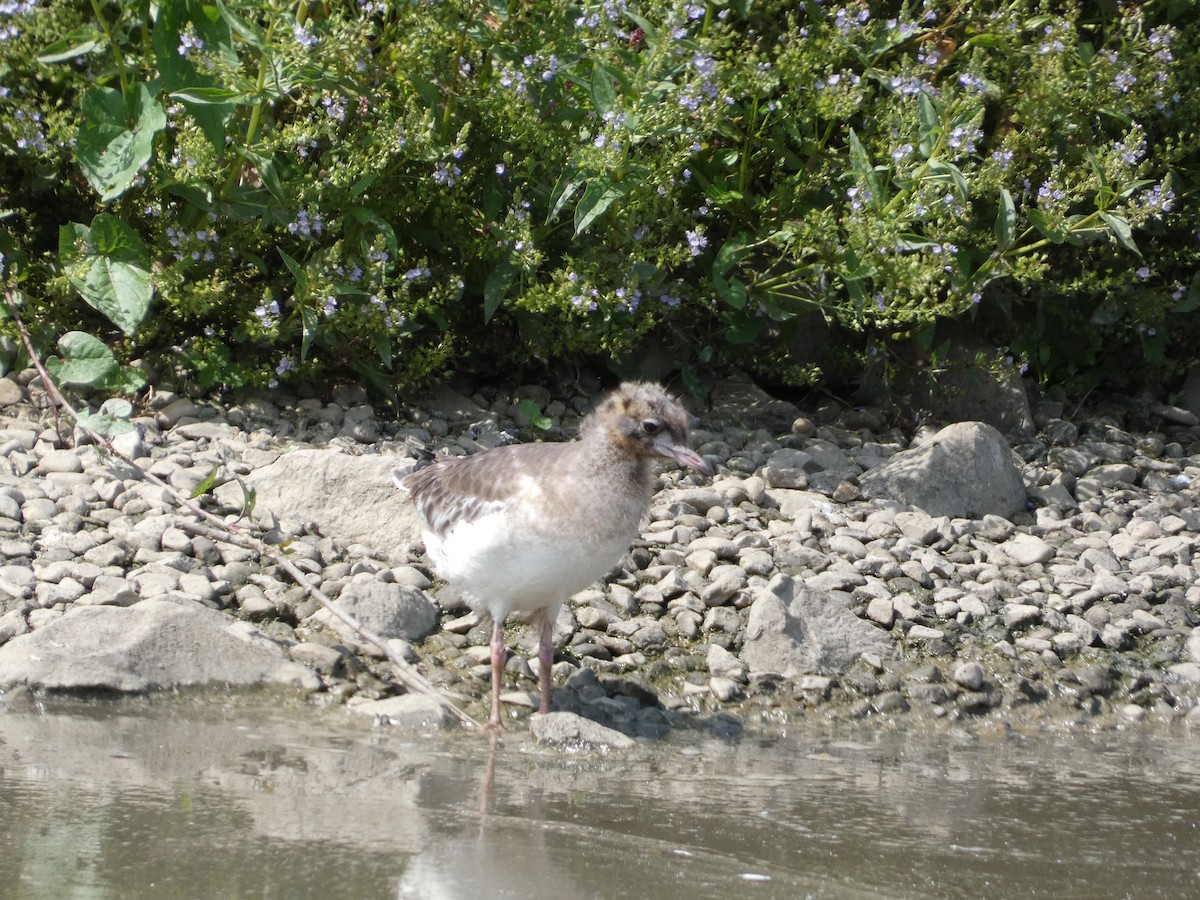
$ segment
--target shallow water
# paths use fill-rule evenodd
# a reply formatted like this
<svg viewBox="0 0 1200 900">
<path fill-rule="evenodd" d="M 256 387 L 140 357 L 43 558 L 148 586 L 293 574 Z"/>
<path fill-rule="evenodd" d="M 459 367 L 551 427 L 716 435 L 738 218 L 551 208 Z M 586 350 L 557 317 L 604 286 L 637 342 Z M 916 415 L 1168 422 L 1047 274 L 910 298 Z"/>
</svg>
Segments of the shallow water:
<svg viewBox="0 0 1200 900">
<path fill-rule="evenodd" d="M 786 738 L 721 740 L 690 732 L 607 755 L 539 748 L 514 728 L 493 752 L 484 738 L 454 731 L 425 735 L 378 729 L 342 710 L 317 710 L 296 702 L 159 700 L 136 703 L 61 701 L 25 710 L 0 710 L 0 896 L 17 898 L 266 897 L 530 898 L 615 897 L 1200 897 L 1200 733 L 1159 728 L 1103 734 L 1012 735 L 993 727 L 976 736 L 860 725 L 851 732 L 816 732 L 799 723 Z"/>
</svg>

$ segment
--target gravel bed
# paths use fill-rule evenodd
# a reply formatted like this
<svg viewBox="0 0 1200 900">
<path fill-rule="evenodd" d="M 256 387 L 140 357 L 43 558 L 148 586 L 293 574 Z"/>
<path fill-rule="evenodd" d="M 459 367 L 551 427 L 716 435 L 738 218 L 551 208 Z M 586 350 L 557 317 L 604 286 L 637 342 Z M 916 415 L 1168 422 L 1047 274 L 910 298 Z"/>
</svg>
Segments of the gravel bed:
<svg viewBox="0 0 1200 900">
<path fill-rule="evenodd" d="M 706 728 L 723 734 L 799 727 L 807 717 L 1001 724 L 1026 727 L 1126 727 L 1139 722 L 1200 722 L 1200 424 L 1190 410 L 1158 403 L 1134 422 L 1120 403 L 1070 416 L 1052 402 L 1033 408 L 1038 434 L 1012 445 L 1026 503 L 1013 514 L 953 517 L 866 495 L 864 475 L 929 438 L 931 428 L 910 434 L 890 426 L 883 412 L 826 404 L 805 412 L 747 387 L 716 389 L 712 405 L 694 404 L 693 446 L 719 467 L 713 480 L 667 468 L 641 536 L 609 579 L 573 597 L 556 621 L 555 709 L 576 712 L 635 737 L 652 737 L 676 728 Z M 338 702 L 399 721 L 401 692 L 380 653 L 346 633 L 272 561 L 188 531 L 171 497 L 89 445 L 62 441 L 31 371 L 0 380 L 0 650 L 90 606 L 152 611 L 169 602 L 238 619 L 306 674 L 276 668 L 274 678 L 302 686 L 318 702 Z M 388 463 L 419 446 L 458 455 L 516 440 L 567 440 L 599 391 L 599 383 L 558 396 L 539 386 L 434 391 L 385 414 L 354 386 L 325 397 L 262 393 L 220 403 L 158 391 L 119 446 L 142 468 L 189 494 L 216 473 L 220 489 L 199 499 L 210 511 L 236 518 L 242 483 L 285 453 L 309 450 Z M 413 542 L 378 547 L 369 538 L 322 532 L 312 520 L 279 518 L 267 535 L 327 594 L 349 604 L 476 716 L 485 708 L 488 684 L 488 625 L 438 582 Z M 517 721 L 534 707 L 536 630 L 518 623 L 509 628 L 508 707 Z M 790 658 L 765 657 L 760 640 L 771 604 L 790 611 Z M 552 424 L 539 432 L 521 409 L 531 399 Z M 72 685 L 29 677 L 6 693 Z"/>
</svg>

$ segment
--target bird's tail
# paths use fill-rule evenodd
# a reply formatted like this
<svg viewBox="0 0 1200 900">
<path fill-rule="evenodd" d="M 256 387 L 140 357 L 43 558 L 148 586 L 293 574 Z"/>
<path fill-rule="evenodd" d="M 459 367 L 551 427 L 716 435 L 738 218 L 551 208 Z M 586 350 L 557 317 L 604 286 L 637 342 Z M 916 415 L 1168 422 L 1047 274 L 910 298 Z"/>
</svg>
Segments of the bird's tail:
<svg viewBox="0 0 1200 900">
<path fill-rule="evenodd" d="M 405 482 L 409 475 L 434 463 L 437 457 L 434 453 L 425 448 L 418 447 L 413 449 L 416 457 L 404 465 L 393 470 L 392 477 L 394 486 L 405 493 L 409 493 L 409 488 Z"/>
</svg>

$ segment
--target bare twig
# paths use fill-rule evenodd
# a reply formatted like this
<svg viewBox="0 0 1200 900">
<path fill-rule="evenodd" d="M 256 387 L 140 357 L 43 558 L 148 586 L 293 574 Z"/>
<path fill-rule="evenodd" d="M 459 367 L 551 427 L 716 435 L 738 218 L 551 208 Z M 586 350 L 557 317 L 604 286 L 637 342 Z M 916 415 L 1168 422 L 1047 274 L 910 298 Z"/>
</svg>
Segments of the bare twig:
<svg viewBox="0 0 1200 900">
<path fill-rule="evenodd" d="M 276 562 L 311 596 L 335 617 L 350 627 L 357 634 L 380 650 L 391 664 L 399 681 L 408 689 L 432 699 L 466 726 L 479 727 L 479 723 L 452 702 L 380 637 L 368 631 L 344 611 L 334 606 L 332 600 L 322 592 L 280 551 L 202 508 L 162 479 L 138 467 L 105 436 L 80 423 L 80 416 L 63 395 L 41 362 L 10 292 L 5 292 L 5 300 L 23 341 L 30 359 L 54 405 L 56 419 L 59 409 L 66 410 L 78 428 L 107 453 L 125 463 L 136 476 L 166 491 L 187 512 L 209 523 L 211 527 L 181 519 L 176 523 L 182 530 L 247 549 Z"/>
<path fill-rule="evenodd" d="M 334 605 L 332 600 L 309 581 L 303 572 L 295 566 L 285 554 L 255 538 L 245 535 L 235 535 L 223 530 L 219 531 L 187 520 L 181 520 L 176 523 L 184 531 L 254 551 L 275 561 L 325 609 L 365 640 L 380 649 L 394 668 L 399 679 L 408 689 L 433 699 L 464 724 L 478 727 L 478 723 L 470 716 L 456 707 L 409 663 L 394 651 L 384 639 L 368 630 L 345 612 Z"/>
</svg>

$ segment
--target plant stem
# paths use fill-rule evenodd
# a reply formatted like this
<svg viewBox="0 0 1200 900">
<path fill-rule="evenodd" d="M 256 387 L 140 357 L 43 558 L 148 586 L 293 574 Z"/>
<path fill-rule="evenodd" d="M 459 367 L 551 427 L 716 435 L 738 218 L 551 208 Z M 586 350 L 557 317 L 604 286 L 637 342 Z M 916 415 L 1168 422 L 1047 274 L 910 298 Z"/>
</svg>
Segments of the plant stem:
<svg viewBox="0 0 1200 900">
<path fill-rule="evenodd" d="M 120 88 L 123 97 L 128 97 L 128 84 L 125 72 L 125 67 L 123 55 L 114 37 L 112 28 L 103 14 L 99 0 L 90 0 L 97 21 L 104 34 L 113 54 L 119 80 Z"/>
<path fill-rule="evenodd" d="M 263 110 L 263 93 L 268 72 L 272 66 L 272 58 L 265 51 L 260 61 L 254 92 L 255 100 L 250 115 L 242 147 L 248 150 L 256 137 Z M 220 199 L 225 199 L 237 184 L 241 174 L 241 156 L 236 154 L 230 165 L 230 170 L 219 192 Z M 275 24 L 276 18 L 271 17 L 263 44 L 269 46 Z M 303 3 L 299 12 L 303 13 Z"/>
</svg>

